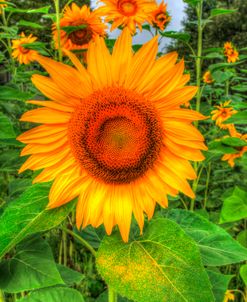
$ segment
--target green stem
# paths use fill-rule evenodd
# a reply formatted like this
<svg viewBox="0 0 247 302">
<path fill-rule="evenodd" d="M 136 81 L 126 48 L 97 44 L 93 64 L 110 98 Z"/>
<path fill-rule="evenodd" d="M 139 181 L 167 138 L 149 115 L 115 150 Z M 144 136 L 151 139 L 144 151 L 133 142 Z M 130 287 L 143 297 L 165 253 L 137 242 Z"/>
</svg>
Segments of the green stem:
<svg viewBox="0 0 247 302">
<path fill-rule="evenodd" d="M 58 54 L 58 58 L 60 62 L 62 61 L 62 57 L 61 40 L 61 35 L 60 18 L 60 5 L 59 0 L 54 0 L 56 15 L 56 22 L 57 36 Z"/>
<path fill-rule="evenodd" d="M 198 44 L 197 49 L 196 68 L 196 81 L 198 88 L 198 90 L 196 100 L 196 110 L 199 111 L 200 111 L 201 93 L 201 73 L 202 57 L 201 59 L 202 53 L 202 33 L 203 35 L 202 21 L 203 1 L 204 0 L 202 0 L 198 3 L 197 7 L 198 25 Z"/>
<path fill-rule="evenodd" d="M 71 235 L 84 245 L 92 254 L 92 255 L 96 256 L 96 252 L 92 246 L 85 240 L 83 238 L 72 231 L 63 227 L 61 227 L 62 230 L 67 233 Z"/>
<path fill-rule="evenodd" d="M 14 72 L 15 74 L 15 61 L 12 56 L 12 47 L 10 38 L 7 38 L 7 45 L 4 43 L 7 47 L 7 51 L 8 51 L 11 64 L 12 75 Z M 2 10 L 2 15 L 3 25 L 8 28 L 8 23 L 6 19 L 5 13 L 5 9 L 3 7 Z"/>
<path fill-rule="evenodd" d="M 204 203 L 204 209 L 206 209 L 207 202 L 208 196 L 208 190 L 210 178 L 211 172 L 211 164 L 210 162 L 207 172 L 206 186 L 205 190 Z"/>
<path fill-rule="evenodd" d="M 63 262 L 64 266 L 67 266 L 67 234 L 64 230 L 62 233 L 63 249 Z"/>
<path fill-rule="evenodd" d="M 108 288 L 108 302 L 117 302 L 117 293 L 112 290 L 112 289 L 109 285 Z"/>
<path fill-rule="evenodd" d="M 5 302 L 5 300 L 3 291 L 0 290 L 0 302 Z"/>
<path fill-rule="evenodd" d="M 197 47 L 196 68 L 196 82 L 198 89 L 198 91 L 196 97 L 196 111 L 200 112 L 200 106 L 202 93 L 201 86 L 201 80 L 202 54 L 202 45 L 203 41 L 202 36 L 203 32 L 202 21 L 203 1 L 204 0 L 201 0 L 197 5 L 196 12 L 197 10 L 198 24 L 198 42 Z M 198 183 L 198 179 L 195 179 L 193 183 L 192 188 L 195 194 L 196 194 L 197 187 Z M 195 203 L 195 199 L 192 199 L 191 202 L 190 206 L 190 210 L 193 211 Z M 199 165 L 195 162 L 194 167 L 196 174 L 198 171 Z M 198 122 L 195 122 L 195 126 L 198 127 Z"/>
<path fill-rule="evenodd" d="M 229 95 L 229 80 L 227 80 L 225 86 L 225 92 L 227 98 Z"/>
</svg>

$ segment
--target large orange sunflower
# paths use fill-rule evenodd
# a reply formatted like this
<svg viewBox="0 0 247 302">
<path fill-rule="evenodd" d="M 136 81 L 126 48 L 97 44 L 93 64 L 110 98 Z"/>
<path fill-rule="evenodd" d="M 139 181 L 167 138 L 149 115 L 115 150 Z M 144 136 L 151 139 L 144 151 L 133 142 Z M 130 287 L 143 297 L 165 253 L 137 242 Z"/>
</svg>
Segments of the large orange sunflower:
<svg viewBox="0 0 247 302">
<path fill-rule="evenodd" d="M 113 21 L 111 28 L 111 31 L 115 29 L 120 26 L 128 27 L 131 32 L 135 34 L 136 28 L 136 24 L 141 31 L 143 22 L 148 22 L 152 24 L 153 17 L 152 16 L 152 12 L 156 9 L 156 5 L 154 1 L 150 0 L 100 0 L 106 5 L 97 9 L 98 13 L 102 15 L 102 16 L 106 16 L 105 20 L 106 22 Z"/>
<path fill-rule="evenodd" d="M 147 43 L 136 53 L 132 53 L 131 35 L 126 28 L 117 40 L 111 56 L 102 37 L 89 44 L 86 70 L 76 56 L 66 51 L 76 69 L 43 56 L 37 56 L 37 60 L 51 76 L 33 75 L 33 84 L 52 101 L 28 101 L 44 107 L 26 112 L 20 120 L 43 124 L 17 137 L 22 142 L 28 144 L 23 150 L 21 155 L 31 155 L 21 168 L 20 172 L 29 169 L 43 171 L 34 179 L 34 183 L 53 181 L 49 196 L 49 209 L 63 205 L 78 196 L 76 215 L 77 227 L 92 225 L 96 227 L 104 223 L 107 233 L 111 234 L 113 226 L 118 225 L 124 242 L 128 240 L 131 220 L 133 213 L 142 231 L 145 212 L 150 220 L 153 214 L 156 202 L 167 208 L 167 195 L 176 196 L 180 191 L 194 199 L 194 194 L 186 179 L 195 179 L 196 175 L 188 160 L 199 161 L 205 159 L 200 150 L 207 150 L 203 142 L 204 138 L 192 124 L 194 120 L 203 120 L 204 116 L 192 110 L 183 109 L 179 106 L 190 100 L 196 93 L 198 87 L 184 86 L 190 78 L 184 73 L 184 60 L 176 64 L 177 55 L 174 51 L 156 60 L 158 45 L 157 36 Z"/>
<path fill-rule="evenodd" d="M 64 14 L 60 21 L 60 25 L 61 29 L 60 33 L 61 43 L 60 47 L 70 50 L 74 50 L 87 49 L 90 41 L 95 39 L 97 35 L 104 36 L 106 27 L 106 26 L 101 20 L 98 14 L 94 11 L 92 12 L 88 6 L 84 4 L 80 9 L 74 2 L 71 7 L 67 6 L 64 11 Z M 58 33 L 55 26 L 53 33 L 56 46 L 58 49 Z M 64 29 L 69 27 L 73 29 L 66 32 Z M 72 28 L 75 27 L 75 30 Z"/>
</svg>

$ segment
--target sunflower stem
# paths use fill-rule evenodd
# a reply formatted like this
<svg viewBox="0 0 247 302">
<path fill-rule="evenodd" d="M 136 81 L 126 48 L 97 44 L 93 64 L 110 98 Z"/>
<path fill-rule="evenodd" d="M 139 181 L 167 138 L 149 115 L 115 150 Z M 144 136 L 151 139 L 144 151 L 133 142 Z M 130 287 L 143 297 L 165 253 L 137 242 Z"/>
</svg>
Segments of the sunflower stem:
<svg viewBox="0 0 247 302">
<path fill-rule="evenodd" d="M 58 51 L 58 58 L 60 62 L 62 61 L 62 57 L 61 40 L 61 35 L 60 18 L 60 1 L 58 0 L 54 0 L 56 15 L 56 23 L 57 35 Z"/>
<path fill-rule="evenodd" d="M 201 73 L 202 57 L 201 59 L 202 53 L 202 41 L 203 43 L 202 34 L 203 34 L 202 21 L 203 1 L 204 0 L 202 0 L 198 3 L 197 7 L 198 25 L 198 44 L 197 49 L 196 68 L 196 80 L 198 88 L 198 90 L 196 100 L 196 110 L 199 111 L 200 111 L 201 93 Z"/>
<path fill-rule="evenodd" d="M 200 112 L 200 106 L 202 94 L 201 81 L 201 77 L 202 71 L 201 73 L 202 61 L 202 47 L 203 41 L 202 37 L 203 33 L 202 18 L 203 4 L 203 0 L 201 0 L 197 5 L 196 12 L 197 10 L 198 24 L 198 40 L 197 47 L 196 68 L 196 82 L 198 89 L 198 91 L 196 97 L 196 111 Z M 195 179 L 192 186 L 193 192 L 196 194 L 197 187 L 198 183 L 198 179 Z M 194 209 L 195 203 L 195 199 L 192 199 L 191 202 L 190 206 L 190 210 L 193 211 Z M 198 171 L 199 165 L 195 162 L 194 167 L 196 174 Z M 195 126 L 198 127 L 198 122 L 195 122 Z"/>
<path fill-rule="evenodd" d="M 92 246 L 85 240 L 80 236 L 72 231 L 63 227 L 60 228 L 66 233 L 71 235 L 85 246 L 92 254 L 92 255 L 96 257 L 96 252 Z"/>
<path fill-rule="evenodd" d="M 117 302 L 117 294 L 109 285 L 108 288 L 108 302 Z"/>
<path fill-rule="evenodd" d="M 2 290 L 0 290 L 0 302 L 5 302 L 4 294 Z"/>
</svg>

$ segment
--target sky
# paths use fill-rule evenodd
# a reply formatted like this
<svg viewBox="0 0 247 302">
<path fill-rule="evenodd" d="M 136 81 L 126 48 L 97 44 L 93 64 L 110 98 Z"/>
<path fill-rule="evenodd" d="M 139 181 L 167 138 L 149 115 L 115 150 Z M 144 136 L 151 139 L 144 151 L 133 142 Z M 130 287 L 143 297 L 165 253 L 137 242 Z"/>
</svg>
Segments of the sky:
<svg viewBox="0 0 247 302">
<path fill-rule="evenodd" d="M 177 31 L 182 30 L 182 26 L 181 23 L 184 17 L 184 13 L 185 3 L 181 0 L 165 0 L 164 2 L 168 4 L 167 8 L 169 13 L 172 17 L 172 19 L 166 30 L 167 31 Z M 150 40 L 151 36 L 147 31 L 142 31 L 144 32 L 140 33 L 134 37 L 133 42 L 135 44 L 141 44 L 149 40 Z M 119 36 L 120 31 L 116 29 L 112 32 L 108 33 L 110 38 L 115 38 Z M 170 39 L 167 38 L 163 38 L 161 48 L 170 43 Z M 96 4 L 98 0 L 92 0 L 90 5 L 94 8 L 95 8 L 99 5 Z M 158 0 L 157 2 L 159 3 L 162 1 Z"/>
</svg>

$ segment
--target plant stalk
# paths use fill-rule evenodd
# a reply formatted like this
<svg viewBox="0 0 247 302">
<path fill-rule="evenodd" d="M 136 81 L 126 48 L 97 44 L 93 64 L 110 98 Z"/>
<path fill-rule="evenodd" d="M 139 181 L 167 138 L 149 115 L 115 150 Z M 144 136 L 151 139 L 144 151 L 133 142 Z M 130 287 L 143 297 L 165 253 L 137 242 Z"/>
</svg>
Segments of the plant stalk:
<svg viewBox="0 0 247 302">
<path fill-rule="evenodd" d="M 93 256 L 96 256 L 96 252 L 92 246 L 85 240 L 83 238 L 72 231 L 63 227 L 61 227 L 62 230 L 67 233 L 71 235 L 79 241 L 91 252 Z"/>
<path fill-rule="evenodd" d="M 113 290 L 112 289 L 109 285 L 108 288 L 108 302 L 117 302 L 117 293 Z"/>
<path fill-rule="evenodd" d="M 61 35 L 60 18 L 60 1 L 58 0 L 54 0 L 56 15 L 56 21 L 57 37 L 58 54 L 58 59 L 61 63 L 62 61 L 62 57 L 61 40 Z"/>
<path fill-rule="evenodd" d="M 2 290 L 0 290 L 0 302 L 5 302 L 4 294 Z"/>
<path fill-rule="evenodd" d="M 197 95 L 196 98 L 196 110 L 199 111 L 200 111 L 201 93 L 201 78 L 202 56 L 202 41 L 203 43 L 202 37 L 203 33 L 202 22 L 203 2 L 203 0 L 201 0 L 198 4 L 197 8 L 198 24 L 198 44 L 197 49 L 196 68 L 196 81 L 198 89 Z"/>
<path fill-rule="evenodd" d="M 196 111 L 200 112 L 200 106 L 202 93 L 201 84 L 201 77 L 202 71 L 201 73 L 202 61 L 202 50 L 203 38 L 202 40 L 203 33 L 202 20 L 203 4 L 203 0 L 201 0 L 197 5 L 196 12 L 197 10 L 198 24 L 198 40 L 197 47 L 196 68 L 196 84 L 198 88 L 197 94 L 196 97 Z M 192 188 L 195 194 L 196 194 L 197 184 L 198 186 L 198 181 L 196 178 L 193 183 Z M 191 202 L 190 206 L 190 210 L 193 211 L 194 209 L 195 203 L 195 199 L 192 199 Z M 195 162 L 194 167 L 196 173 L 197 175 L 198 169 L 198 164 L 196 163 Z M 195 126 L 198 127 L 198 122 L 195 122 Z"/>
</svg>

